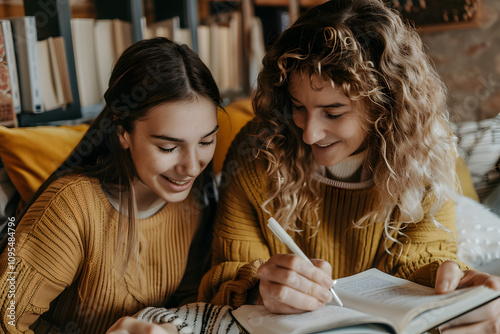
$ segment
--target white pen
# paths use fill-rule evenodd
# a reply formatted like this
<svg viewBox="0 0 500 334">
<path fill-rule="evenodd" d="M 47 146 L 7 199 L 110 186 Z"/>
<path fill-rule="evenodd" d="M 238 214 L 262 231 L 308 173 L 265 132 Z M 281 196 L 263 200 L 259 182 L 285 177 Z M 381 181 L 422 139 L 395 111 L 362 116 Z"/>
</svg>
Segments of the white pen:
<svg viewBox="0 0 500 334">
<path fill-rule="evenodd" d="M 289 249 L 296 255 L 301 257 L 307 261 L 312 265 L 313 265 L 310 260 L 297 245 L 290 236 L 275 219 L 272 217 L 268 219 L 268 223 L 267 225 L 279 240 L 286 244 Z M 339 305 L 343 307 L 343 304 L 340 299 L 337 295 L 332 287 L 330 290 L 332 294 L 334 299 Z"/>
</svg>

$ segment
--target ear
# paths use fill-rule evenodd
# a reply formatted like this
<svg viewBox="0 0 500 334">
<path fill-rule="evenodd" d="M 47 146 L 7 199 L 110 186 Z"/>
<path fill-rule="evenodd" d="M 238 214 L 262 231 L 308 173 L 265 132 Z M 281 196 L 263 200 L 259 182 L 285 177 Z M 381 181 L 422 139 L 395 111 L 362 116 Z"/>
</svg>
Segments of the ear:
<svg viewBox="0 0 500 334">
<path fill-rule="evenodd" d="M 122 125 L 118 125 L 117 128 L 117 134 L 121 145 L 124 150 L 127 150 L 130 146 L 130 139 L 131 141 L 130 135 L 124 128 Z"/>
</svg>

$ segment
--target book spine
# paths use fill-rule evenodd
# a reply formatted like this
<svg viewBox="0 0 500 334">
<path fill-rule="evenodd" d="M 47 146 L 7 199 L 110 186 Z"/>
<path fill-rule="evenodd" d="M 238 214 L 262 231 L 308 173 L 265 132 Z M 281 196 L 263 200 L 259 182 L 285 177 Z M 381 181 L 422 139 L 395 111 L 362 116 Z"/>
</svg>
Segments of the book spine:
<svg viewBox="0 0 500 334">
<path fill-rule="evenodd" d="M 9 70 L 9 74 L 11 86 L 11 92 L 15 113 L 18 114 L 21 112 L 21 102 L 19 86 L 19 82 L 17 70 L 17 66 L 11 25 L 10 21 L 6 20 L 1 20 L 1 26 L 4 39 L 6 55 L 7 62 Z"/>
<path fill-rule="evenodd" d="M 23 17 L 11 19 L 13 25 L 15 45 L 19 73 L 21 90 L 21 97 L 23 112 L 37 113 L 43 111 L 42 104 L 42 98 L 38 62 L 36 41 L 37 43 L 37 37 L 35 17 Z"/>
<path fill-rule="evenodd" d="M 11 92 L 11 87 L 9 71 L 6 56 L 6 52 L 4 38 L 2 31 L 0 29 L 0 125 L 8 127 L 17 127 L 17 118 L 14 109 Z"/>
</svg>

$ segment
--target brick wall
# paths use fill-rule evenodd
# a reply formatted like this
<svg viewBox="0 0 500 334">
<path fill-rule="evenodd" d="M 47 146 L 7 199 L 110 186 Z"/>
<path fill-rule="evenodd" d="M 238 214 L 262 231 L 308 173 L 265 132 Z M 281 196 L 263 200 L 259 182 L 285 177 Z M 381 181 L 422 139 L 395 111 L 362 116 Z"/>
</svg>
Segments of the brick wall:
<svg viewBox="0 0 500 334">
<path fill-rule="evenodd" d="M 421 34 L 423 40 L 427 47 L 427 51 L 433 60 L 439 73 L 442 77 L 449 90 L 449 106 L 451 110 L 452 121 L 471 120 L 479 120 L 493 117 L 500 113 L 500 0 L 483 0 L 482 13 L 482 23 L 480 27 L 437 32 L 426 32 Z"/>
</svg>

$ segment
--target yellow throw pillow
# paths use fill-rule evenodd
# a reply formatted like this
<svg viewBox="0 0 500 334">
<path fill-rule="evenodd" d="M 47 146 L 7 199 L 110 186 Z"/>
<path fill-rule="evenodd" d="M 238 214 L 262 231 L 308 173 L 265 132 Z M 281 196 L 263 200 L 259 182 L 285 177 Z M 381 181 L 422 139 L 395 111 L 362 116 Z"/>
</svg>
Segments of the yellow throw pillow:
<svg viewBox="0 0 500 334">
<path fill-rule="evenodd" d="M 221 170 L 226 154 L 233 139 L 243 126 L 254 117 L 254 113 L 251 100 L 249 99 L 241 99 L 243 100 L 234 101 L 224 108 L 227 111 L 219 110 L 218 115 L 219 132 L 217 134 L 217 143 L 214 155 L 213 164 L 214 171 L 217 175 Z"/>
<path fill-rule="evenodd" d="M 66 158 L 84 134 L 88 128 L 87 124 L 72 126 L 44 126 L 20 128 L 7 128 L 0 125 L 0 156 L 4 165 L 8 175 L 24 202 L 28 203 L 34 194 L 41 185 Z"/>
</svg>

